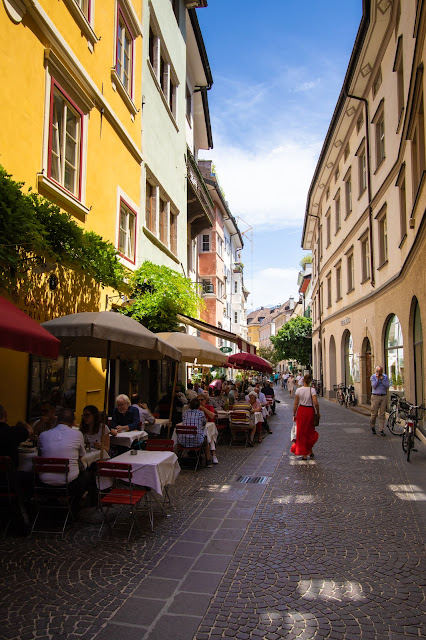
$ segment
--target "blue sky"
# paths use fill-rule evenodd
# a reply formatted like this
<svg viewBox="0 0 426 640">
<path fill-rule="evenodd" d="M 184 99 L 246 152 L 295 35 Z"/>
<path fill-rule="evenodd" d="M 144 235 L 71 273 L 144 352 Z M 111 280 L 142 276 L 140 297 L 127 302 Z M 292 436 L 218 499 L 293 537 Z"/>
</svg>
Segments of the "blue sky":
<svg viewBox="0 0 426 640">
<path fill-rule="evenodd" d="M 246 287 L 251 291 L 248 301 L 249 310 L 286 301 L 290 294 L 296 295 L 299 263 L 304 253 L 300 246 L 303 221 L 307 195 L 316 164 L 343 82 L 362 14 L 362 0 L 271 0 L 267 3 L 256 0 L 209 0 L 209 7 L 197 11 L 214 80 L 209 100 L 214 146 L 211 152 L 200 152 L 200 158 L 212 159 L 233 215 L 238 218 L 241 232 L 251 226 L 254 231 L 247 233 L 242 257 Z"/>
</svg>

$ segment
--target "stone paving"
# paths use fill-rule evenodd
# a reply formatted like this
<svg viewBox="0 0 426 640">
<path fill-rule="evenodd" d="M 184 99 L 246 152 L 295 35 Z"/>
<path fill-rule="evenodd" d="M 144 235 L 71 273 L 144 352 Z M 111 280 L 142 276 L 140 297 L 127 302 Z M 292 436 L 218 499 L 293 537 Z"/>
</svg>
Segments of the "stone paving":
<svg viewBox="0 0 426 640">
<path fill-rule="evenodd" d="M 170 518 L 158 514 L 154 533 L 149 530 L 129 547 L 125 543 L 125 532 L 95 543 L 99 517 L 90 509 L 82 513 L 83 522 L 71 529 L 64 540 L 56 536 L 5 539 L 1 544 L 1 574 L 0 637 L 5 639 L 160 640 L 213 640 L 219 638 L 261 640 L 330 638 L 335 640 L 376 639 L 384 640 L 425 639 L 425 563 L 424 546 L 426 490 L 426 448 L 420 445 L 410 464 L 405 461 L 399 439 L 388 432 L 388 438 L 372 437 L 366 417 L 323 400 L 321 425 L 315 460 L 301 462 L 288 453 L 292 406 L 287 393 L 279 392 L 282 401 L 271 424 L 274 433 L 253 449 L 219 446 L 220 463 L 217 468 L 181 473 L 171 492 Z M 263 477 L 265 484 L 238 482 L 240 476 Z"/>
</svg>

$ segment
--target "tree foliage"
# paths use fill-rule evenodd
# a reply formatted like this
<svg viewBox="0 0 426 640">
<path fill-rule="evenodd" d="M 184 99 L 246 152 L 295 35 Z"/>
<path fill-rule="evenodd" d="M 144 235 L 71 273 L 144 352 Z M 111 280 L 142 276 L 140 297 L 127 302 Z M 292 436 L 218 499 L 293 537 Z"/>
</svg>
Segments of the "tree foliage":
<svg viewBox="0 0 426 640">
<path fill-rule="evenodd" d="M 311 264 L 312 262 L 312 256 L 311 254 L 307 254 L 301 259 L 300 264 L 300 265 L 302 268 L 307 264 Z"/>
<path fill-rule="evenodd" d="M 101 285 L 111 286 L 120 291 L 125 288 L 124 279 L 126 271 L 120 261 L 114 245 L 93 232 L 84 231 L 70 216 L 48 200 L 30 191 L 26 194 L 22 192 L 23 183 L 15 182 L 0 165 L 0 274 L 3 288 L 15 285 L 17 280 L 25 278 L 36 256 L 51 261 L 77 267 L 90 276 Z"/>
<path fill-rule="evenodd" d="M 181 274 L 163 265 L 157 265 L 149 261 L 145 261 L 140 268 L 133 273 L 129 281 L 129 285 L 133 302 L 121 312 L 140 322 L 151 331 L 158 332 L 162 331 L 167 332 L 175 331 L 179 328 L 178 313 L 196 317 L 204 304 L 195 284 Z"/>
<path fill-rule="evenodd" d="M 277 365 L 280 360 L 280 359 L 276 350 L 274 346 L 270 346 L 268 347 L 259 347 L 257 350 L 257 355 L 258 355 L 268 361 L 275 366 L 276 365 Z"/>
<path fill-rule="evenodd" d="M 302 316 L 298 316 L 289 320 L 278 332 L 276 336 L 271 336 L 271 340 L 279 357 L 280 360 L 288 359 L 295 360 L 302 365 L 307 365 L 311 362 L 312 344 L 312 323 L 311 319 Z"/>
</svg>

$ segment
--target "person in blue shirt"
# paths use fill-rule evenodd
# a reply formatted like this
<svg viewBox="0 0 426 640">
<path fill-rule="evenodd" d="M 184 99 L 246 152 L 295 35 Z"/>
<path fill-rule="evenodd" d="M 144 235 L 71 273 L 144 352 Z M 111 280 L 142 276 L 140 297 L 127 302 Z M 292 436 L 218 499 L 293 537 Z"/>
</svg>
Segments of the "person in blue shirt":
<svg viewBox="0 0 426 640">
<path fill-rule="evenodd" d="M 371 395 L 371 408 L 370 425 L 373 434 L 376 434 L 375 424 L 377 416 L 379 421 L 379 436 L 386 436 L 384 430 L 385 420 L 386 400 L 387 392 L 389 388 L 389 380 L 387 375 L 383 373 L 383 368 L 379 364 L 376 368 L 375 373 L 371 377 L 372 394 Z"/>
<path fill-rule="evenodd" d="M 139 430 L 140 426 L 140 416 L 138 408 L 131 406 L 130 400 L 126 394 L 119 394 L 116 399 L 116 407 L 113 411 L 111 427 L 111 434 L 114 435 L 123 431 Z"/>
</svg>

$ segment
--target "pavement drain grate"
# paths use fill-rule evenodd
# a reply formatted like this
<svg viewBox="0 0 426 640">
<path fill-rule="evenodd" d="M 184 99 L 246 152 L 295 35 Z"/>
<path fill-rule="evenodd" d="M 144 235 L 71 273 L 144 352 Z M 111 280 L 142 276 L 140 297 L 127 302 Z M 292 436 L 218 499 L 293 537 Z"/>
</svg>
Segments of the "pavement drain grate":
<svg viewBox="0 0 426 640">
<path fill-rule="evenodd" d="M 265 476 L 251 477 L 253 476 L 242 476 L 244 475 L 237 477 L 236 482 L 238 482 L 248 484 L 267 484 L 270 480 L 270 478 Z"/>
</svg>

